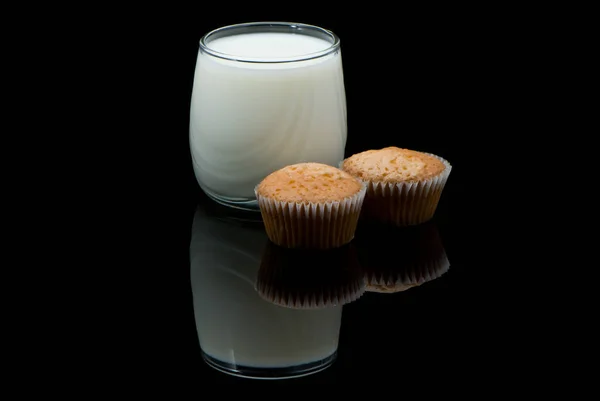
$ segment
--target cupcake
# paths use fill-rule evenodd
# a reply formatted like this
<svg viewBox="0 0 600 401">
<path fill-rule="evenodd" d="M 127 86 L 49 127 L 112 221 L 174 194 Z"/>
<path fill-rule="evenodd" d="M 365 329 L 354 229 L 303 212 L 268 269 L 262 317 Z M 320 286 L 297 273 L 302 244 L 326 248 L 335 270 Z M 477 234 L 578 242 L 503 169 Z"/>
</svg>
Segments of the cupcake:
<svg viewBox="0 0 600 401">
<path fill-rule="evenodd" d="M 420 225 L 402 228 L 374 223 L 361 225 L 354 242 L 358 250 L 358 257 L 365 276 L 367 292 L 394 293 L 404 291 L 438 278 L 448 271 L 450 264 L 435 223 L 431 221 Z M 393 249 L 397 257 L 390 259 L 388 253 L 388 249 Z"/>
<path fill-rule="evenodd" d="M 351 243 L 338 248 L 324 250 L 312 249 L 294 249 L 282 248 L 269 241 L 264 252 L 256 279 L 255 288 L 259 295 L 269 302 L 283 307 L 295 309 L 318 309 L 336 306 L 341 306 L 356 300 L 365 292 L 365 285 L 364 274 L 358 262 L 356 251 Z"/>
<path fill-rule="evenodd" d="M 367 192 L 362 211 L 361 218 L 394 224 L 398 226 L 416 225 L 430 220 L 434 215 L 444 187 L 451 171 L 451 165 L 441 157 L 431 154 L 394 147 L 389 147 L 379 150 L 370 150 L 353 155 L 342 162 L 340 166 L 342 170 L 359 179 L 367 185 Z"/>
<path fill-rule="evenodd" d="M 275 244 L 287 248 L 312 248 L 325 249 L 339 247 L 351 241 L 354 236 L 363 201 L 365 196 L 366 188 L 359 180 L 337 168 L 319 163 L 300 163 L 285 167 L 268 175 L 255 189 L 256 195 L 268 238 Z"/>
</svg>

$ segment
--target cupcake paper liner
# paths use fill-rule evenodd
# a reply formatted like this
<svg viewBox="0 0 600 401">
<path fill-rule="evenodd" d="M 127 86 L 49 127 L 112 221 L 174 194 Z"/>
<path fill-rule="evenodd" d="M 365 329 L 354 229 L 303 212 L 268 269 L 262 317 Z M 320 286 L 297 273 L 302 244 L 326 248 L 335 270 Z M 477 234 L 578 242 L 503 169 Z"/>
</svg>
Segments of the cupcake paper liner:
<svg viewBox="0 0 600 401">
<path fill-rule="evenodd" d="M 360 228 L 356 240 L 360 252 L 359 259 L 365 275 L 366 291 L 370 292 L 393 293 L 407 290 L 438 278 L 449 270 L 450 264 L 436 226 L 431 222 L 414 227 L 382 227 L 379 223 Z M 393 249 L 396 256 L 392 257 L 383 251 Z"/>
<path fill-rule="evenodd" d="M 316 309 L 344 305 L 358 299 L 365 291 L 365 285 L 364 274 L 359 264 L 355 250 L 351 244 L 328 250 L 306 250 L 282 248 L 273 243 L 269 242 L 265 249 L 255 284 L 255 289 L 261 297 L 269 302 L 283 307 L 295 309 Z"/>
<path fill-rule="evenodd" d="M 366 290 L 370 292 L 392 293 L 404 291 L 440 277 L 449 270 L 450 264 L 448 259 L 444 253 L 436 260 L 432 260 L 421 265 L 405 266 L 399 269 L 395 272 L 387 272 L 387 274 L 366 274 Z"/>
<path fill-rule="evenodd" d="M 444 187 L 450 174 L 452 167 L 448 161 L 434 154 L 424 153 L 440 160 L 445 166 L 445 170 L 438 175 L 425 180 L 413 182 L 391 183 L 371 181 L 363 181 L 367 186 L 367 192 L 362 209 L 361 218 L 365 219 L 392 223 L 398 226 L 406 226 L 420 224 L 430 220 L 435 213 Z M 344 164 L 342 160 L 340 167 Z"/>
<path fill-rule="evenodd" d="M 348 243 L 353 239 L 366 192 L 366 185 L 363 185 L 359 192 L 342 200 L 323 203 L 306 203 L 284 202 L 261 196 L 255 191 L 267 234 L 270 240 L 277 245 L 288 248 L 308 248 L 325 249 L 339 247 Z"/>
</svg>

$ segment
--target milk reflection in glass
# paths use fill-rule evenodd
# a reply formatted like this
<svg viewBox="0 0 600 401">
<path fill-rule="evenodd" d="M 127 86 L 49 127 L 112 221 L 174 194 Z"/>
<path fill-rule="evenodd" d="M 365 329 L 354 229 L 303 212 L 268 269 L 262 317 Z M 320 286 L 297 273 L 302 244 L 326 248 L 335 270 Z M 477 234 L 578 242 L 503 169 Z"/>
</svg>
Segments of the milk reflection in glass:
<svg viewBox="0 0 600 401">
<path fill-rule="evenodd" d="M 316 310 L 296 310 L 277 306 L 261 298 L 254 287 L 267 239 L 264 229 L 254 230 L 209 217 L 199 208 L 194 219 L 190 249 L 191 273 L 195 319 L 200 345 L 207 363 L 217 369 L 228 373 L 250 377 L 271 378 L 293 377 L 317 372 L 331 365 L 336 355 L 342 315 L 342 305 Z"/>
<path fill-rule="evenodd" d="M 254 187 L 268 174 L 286 165 L 304 161 L 319 162 L 335 166 L 343 159 L 347 133 L 346 118 L 346 103 L 339 43 L 333 34 L 315 27 L 294 31 L 267 31 L 271 28 L 256 29 L 252 26 L 241 33 L 219 37 L 205 42 L 212 55 L 200 48 L 197 60 L 191 104 L 190 127 L 190 143 L 195 174 L 200 185 L 207 194 L 223 203 L 255 200 Z M 299 32 L 320 32 L 318 37 Z"/>
</svg>

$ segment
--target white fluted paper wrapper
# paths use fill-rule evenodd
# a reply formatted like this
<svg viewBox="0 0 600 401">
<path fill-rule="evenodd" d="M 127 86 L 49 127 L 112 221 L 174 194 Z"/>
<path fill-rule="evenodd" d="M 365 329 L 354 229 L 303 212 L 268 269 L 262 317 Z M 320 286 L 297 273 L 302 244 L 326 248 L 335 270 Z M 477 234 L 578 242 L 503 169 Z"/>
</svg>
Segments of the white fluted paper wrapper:
<svg viewBox="0 0 600 401">
<path fill-rule="evenodd" d="M 408 266 L 397 271 L 388 271 L 376 273 L 371 272 L 366 275 L 366 291 L 370 292 L 393 293 L 407 290 L 413 287 L 419 286 L 429 281 L 436 279 L 440 277 L 449 270 L 450 263 L 444 250 L 437 257 L 418 265 Z"/>
<path fill-rule="evenodd" d="M 284 307 L 294 309 L 319 309 L 328 307 L 345 305 L 356 300 L 362 296 L 366 289 L 364 280 L 357 280 L 343 286 L 333 287 L 325 290 L 312 292 L 296 291 L 289 291 L 284 288 L 278 287 L 267 281 L 257 281 L 255 286 L 256 290 L 261 297 L 271 303 Z"/>
<path fill-rule="evenodd" d="M 255 289 L 261 297 L 269 302 L 283 307 L 297 309 L 317 309 L 344 305 L 357 299 L 365 292 L 366 280 L 355 249 L 351 244 L 341 247 L 324 250 L 314 249 L 310 250 L 288 249 L 275 245 L 270 241 L 266 247 L 261 260 L 261 264 L 255 282 Z"/>
<path fill-rule="evenodd" d="M 431 219 L 435 212 L 443 190 L 451 171 L 452 167 L 448 161 L 434 154 L 424 153 L 441 161 L 445 167 L 444 171 L 435 177 L 415 182 L 390 183 L 382 182 L 366 181 L 357 176 L 367 187 L 367 192 L 362 211 L 361 217 L 384 222 L 390 222 L 398 226 L 405 226 L 421 224 Z M 343 170 L 343 160 L 339 167 Z"/>
<path fill-rule="evenodd" d="M 366 192 L 366 186 L 363 182 L 362 188 L 354 195 L 339 201 L 334 201 L 323 203 L 309 203 L 283 202 L 259 195 L 255 187 L 255 192 L 264 222 L 267 235 L 272 242 L 280 246 L 288 248 L 308 248 L 325 249 L 339 247 L 348 243 L 353 239 Z"/>
</svg>

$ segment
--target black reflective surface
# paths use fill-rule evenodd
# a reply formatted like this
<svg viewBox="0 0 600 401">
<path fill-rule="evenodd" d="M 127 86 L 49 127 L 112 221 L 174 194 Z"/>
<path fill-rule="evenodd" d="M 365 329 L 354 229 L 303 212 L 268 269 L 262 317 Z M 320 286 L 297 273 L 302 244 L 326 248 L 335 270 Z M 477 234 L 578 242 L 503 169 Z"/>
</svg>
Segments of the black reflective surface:
<svg viewBox="0 0 600 401">
<path fill-rule="evenodd" d="M 228 209 L 200 194 L 193 218 L 190 246 L 191 275 L 196 333 L 201 339 L 195 344 L 189 344 L 197 373 L 224 382 L 251 380 L 230 376 L 220 371 L 260 377 L 294 375 L 286 371 L 296 360 L 305 362 L 321 360 L 332 353 L 308 355 L 324 343 L 337 353 L 331 366 L 313 375 L 286 380 L 319 383 L 355 376 L 365 377 L 378 373 L 397 373 L 434 364 L 439 368 L 453 363 L 451 358 L 469 358 L 473 351 L 468 331 L 473 317 L 465 306 L 469 299 L 469 279 L 460 265 L 452 263 L 452 250 L 447 250 L 445 237 L 452 235 L 451 227 L 438 218 L 418 226 L 404 228 L 361 222 L 351 243 L 338 249 L 323 251 L 285 249 L 272 244 L 266 236 L 259 214 Z M 341 309 L 341 323 L 337 321 L 337 309 Z M 280 368 L 279 373 L 272 370 L 273 364 Z"/>
</svg>

